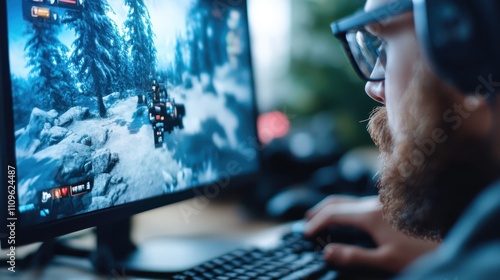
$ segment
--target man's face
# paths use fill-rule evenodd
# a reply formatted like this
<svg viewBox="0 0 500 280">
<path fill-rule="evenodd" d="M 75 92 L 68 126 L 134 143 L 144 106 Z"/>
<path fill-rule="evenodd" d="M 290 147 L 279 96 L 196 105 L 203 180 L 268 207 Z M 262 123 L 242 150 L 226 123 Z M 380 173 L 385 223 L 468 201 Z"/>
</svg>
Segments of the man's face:
<svg viewBox="0 0 500 280">
<path fill-rule="evenodd" d="M 427 238 L 441 239 L 456 221 L 466 206 L 481 189 L 495 178 L 495 162 L 492 158 L 490 151 L 491 144 L 488 139 L 481 138 L 468 133 L 463 124 L 477 108 L 473 103 L 461 102 L 463 94 L 441 81 L 430 69 L 421 52 L 415 33 L 412 14 L 407 14 L 390 19 L 383 24 L 375 26 L 367 26 L 367 30 L 383 39 L 386 44 L 387 61 L 385 67 L 385 80 L 380 82 L 368 82 L 365 89 L 368 95 L 386 106 L 376 109 L 370 118 L 369 127 L 370 135 L 381 151 L 383 163 L 379 184 L 381 198 L 386 219 L 401 230 L 411 235 Z M 389 1 L 383 0 L 368 0 L 364 10 L 370 10 Z"/>
</svg>

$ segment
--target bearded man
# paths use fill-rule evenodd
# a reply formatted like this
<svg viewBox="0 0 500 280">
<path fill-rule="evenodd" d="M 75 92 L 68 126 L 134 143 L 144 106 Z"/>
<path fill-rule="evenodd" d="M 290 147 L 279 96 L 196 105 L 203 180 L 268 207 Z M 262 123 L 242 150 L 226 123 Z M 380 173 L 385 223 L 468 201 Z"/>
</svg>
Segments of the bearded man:
<svg viewBox="0 0 500 280">
<path fill-rule="evenodd" d="M 367 231 L 379 246 L 375 249 L 367 249 L 345 244 L 329 244 L 324 251 L 325 261 L 342 265 L 364 265 L 401 273 L 403 279 L 499 279 L 500 275 L 500 183 L 496 181 L 500 178 L 500 100 L 496 98 L 498 83 L 494 83 L 494 78 L 500 79 L 500 54 L 498 47 L 489 58 L 482 52 L 499 46 L 497 36 L 485 33 L 491 22 L 483 23 L 484 18 L 500 12 L 499 5 L 486 1 L 451 0 L 428 2 L 436 4 L 442 2 L 442 6 L 427 5 L 425 0 L 411 1 L 367 0 L 363 12 L 332 23 L 333 32 L 343 43 L 358 74 L 367 81 L 365 91 L 373 99 L 384 105 L 375 109 L 370 118 L 368 131 L 381 153 L 382 167 L 378 184 L 380 196 L 365 198 L 331 196 L 306 213 L 306 235 L 312 236 L 332 224 L 352 225 Z M 466 52 L 477 52 L 477 55 L 459 62 L 471 66 L 460 68 L 452 64 L 463 57 L 447 60 L 444 56 L 461 50 L 462 45 L 452 45 L 455 36 L 460 44 L 464 41 L 478 39 L 485 40 L 486 50 L 469 48 Z M 469 5 L 479 7 L 472 15 L 461 16 L 460 10 Z M 437 12 L 428 7 L 444 10 L 440 19 L 428 20 Z M 438 24 L 446 20 L 447 28 L 440 31 Z M 473 68 L 482 63 L 487 66 L 478 69 Z M 481 37 L 473 35 L 479 28 Z M 449 53 L 441 51 L 446 46 Z"/>
</svg>

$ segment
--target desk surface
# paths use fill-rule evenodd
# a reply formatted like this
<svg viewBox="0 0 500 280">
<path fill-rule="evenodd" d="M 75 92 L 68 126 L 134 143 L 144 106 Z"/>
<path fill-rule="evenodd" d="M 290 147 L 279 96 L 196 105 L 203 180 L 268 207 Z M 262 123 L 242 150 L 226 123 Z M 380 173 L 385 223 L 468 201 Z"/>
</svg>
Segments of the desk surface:
<svg viewBox="0 0 500 280">
<path fill-rule="evenodd" d="M 158 238 L 180 237 L 185 238 L 189 237 L 196 238 L 202 236 L 216 236 L 222 239 L 242 239 L 251 236 L 255 236 L 277 224 L 269 221 L 258 221 L 248 217 L 236 201 L 212 201 L 200 212 L 194 206 L 195 200 L 188 200 L 183 202 L 156 209 L 136 215 L 133 219 L 133 225 L 132 238 L 136 244 L 143 244 Z M 31 269 L 27 271 L 18 270 L 14 273 L 7 271 L 7 267 L 1 267 L 0 279 L 48 279 L 52 280 L 65 279 L 125 279 L 118 274 L 110 276 L 99 276 L 94 273 L 90 261 L 68 257 L 56 257 L 45 267 L 41 269 Z M 93 248 L 95 240 L 90 230 L 86 230 L 75 234 L 75 244 L 80 247 Z M 37 248 L 41 244 L 36 244 L 18 249 L 18 256 L 20 257 Z M 8 253 L 2 249 L 2 258 Z"/>
</svg>

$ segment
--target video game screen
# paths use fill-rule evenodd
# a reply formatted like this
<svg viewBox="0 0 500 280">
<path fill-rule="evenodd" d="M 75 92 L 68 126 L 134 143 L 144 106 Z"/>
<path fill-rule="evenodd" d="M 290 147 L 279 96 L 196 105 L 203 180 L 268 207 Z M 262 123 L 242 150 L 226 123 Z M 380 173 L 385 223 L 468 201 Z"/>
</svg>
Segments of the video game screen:
<svg viewBox="0 0 500 280">
<path fill-rule="evenodd" d="M 249 54 L 245 1 L 168 0 L 7 0 L 8 40 L 15 128 L 15 150 L 18 175 L 19 213 L 24 227 L 188 189 L 222 180 L 224 174 L 234 176 L 254 172 L 258 169 L 253 90 Z"/>
</svg>

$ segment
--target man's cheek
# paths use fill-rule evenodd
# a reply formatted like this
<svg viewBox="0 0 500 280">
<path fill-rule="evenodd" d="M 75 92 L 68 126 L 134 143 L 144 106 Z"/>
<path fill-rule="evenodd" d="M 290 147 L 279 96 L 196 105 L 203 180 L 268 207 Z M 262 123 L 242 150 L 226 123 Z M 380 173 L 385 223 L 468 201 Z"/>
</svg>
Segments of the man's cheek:
<svg viewBox="0 0 500 280">
<path fill-rule="evenodd" d="M 399 134 L 402 130 L 403 129 L 401 121 L 401 113 L 395 112 L 398 108 L 392 104 L 387 104 L 386 108 L 387 110 L 387 125 L 386 123 L 389 132 L 391 136 L 391 138 L 393 138 Z M 399 118 L 396 116 L 400 116 Z"/>
</svg>

